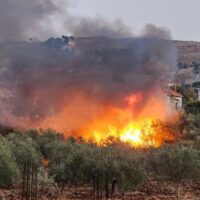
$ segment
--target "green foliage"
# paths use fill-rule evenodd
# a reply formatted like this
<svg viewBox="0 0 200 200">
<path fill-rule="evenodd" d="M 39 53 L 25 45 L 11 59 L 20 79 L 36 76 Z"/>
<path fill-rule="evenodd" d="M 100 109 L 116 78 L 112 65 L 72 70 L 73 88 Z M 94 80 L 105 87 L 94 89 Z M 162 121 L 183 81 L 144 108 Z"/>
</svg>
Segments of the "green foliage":
<svg viewBox="0 0 200 200">
<path fill-rule="evenodd" d="M 184 179 L 194 180 L 200 178 L 200 137 L 198 140 L 200 126 L 199 123 L 200 115 L 185 115 L 178 126 L 185 124 L 182 128 L 185 135 L 188 134 L 187 138 L 195 138 L 196 142 L 192 145 L 188 146 L 184 145 L 167 145 L 157 149 L 148 149 L 148 151 L 132 149 L 128 144 L 120 142 L 117 138 L 109 137 L 99 146 L 93 141 L 87 142 L 82 139 L 76 139 L 71 136 L 65 141 L 61 135 L 49 129 L 41 133 L 34 130 L 12 133 L 4 137 L 0 137 L 0 186 L 10 186 L 14 181 L 18 181 L 20 171 L 22 176 L 23 165 L 29 160 L 33 161 L 39 167 L 39 182 L 43 190 L 51 193 L 52 189 L 55 185 L 70 186 L 75 186 L 81 184 L 89 184 L 93 186 L 94 194 L 97 198 L 104 189 L 106 198 L 112 197 L 116 187 L 120 190 L 129 190 L 133 189 L 143 181 L 148 173 L 154 173 L 160 177 L 169 179 L 178 182 Z M 47 160 L 48 166 L 42 166 L 42 160 Z M 165 130 L 166 127 L 161 124 L 162 130 Z M 178 129 L 173 127 L 170 129 Z"/>
<path fill-rule="evenodd" d="M 15 159 L 12 153 L 12 151 L 11 147 L 9 143 L 5 138 L 1 137 L 0 138 L 0 186 L 3 187 L 11 186 L 11 185 L 14 181 L 18 180 L 19 176 L 19 170 L 16 163 L 15 164 Z"/>
<path fill-rule="evenodd" d="M 183 105 L 187 105 L 189 103 L 195 102 L 197 98 L 197 94 L 196 93 L 192 87 L 178 86 L 177 88 L 177 92 L 179 92 L 183 97 Z"/>
<path fill-rule="evenodd" d="M 156 152 L 154 156 L 152 156 L 152 163 L 151 163 L 154 169 L 154 172 L 160 176 L 168 178 L 173 181 L 178 182 L 182 181 L 184 179 L 194 180 L 200 178 L 200 165 L 199 152 L 195 149 L 181 145 L 179 146 L 167 146 L 163 147 Z"/>
<path fill-rule="evenodd" d="M 44 169 L 40 169 L 38 177 L 38 182 L 40 189 L 44 192 L 50 194 L 48 195 L 52 195 L 52 192 L 56 192 L 54 190 L 55 183 L 53 177 L 49 177 L 49 176 L 46 170 Z"/>
<path fill-rule="evenodd" d="M 50 162 L 50 175 L 54 177 L 56 182 L 60 183 L 61 184 L 75 185 L 82 180 L 83 180 L 84 172 L 83 173 L 84 155 L 85 151 L 84 150 L 84 145 L 79 144 L 75 142 L 71 142 L 71 139 L 64 143 L 59 143 L 55 146 L 53 150 L 52 155 Z"/>
<path fill-rule="evenodd" d="M 19 167 L 20 171 L 22 172 L 25 163 L 30 160 L 30 161 L 34 162 L 35 165 L 39 166 L 41 163 L 41 156 L 39 152 L 37 150 L 37 143 L 30 137 L 25 133 L 12 133 L 7 136 L 8 141 L 10 142 L 10 145 L 12 145 L 12 152 L 16 159 L 16 162 Z"/>
<path fill-rule="evenodd" d="M 127 149 L 121 152 L 121 147 L 120 149 L 119 147 L 118 152 L 120 156 L 118 157 L 119 161 L 119 167 L 117 176 L 119 180 L 118 182 L 120 187 L 124 190 L 130 190 L 141 183 L 146 177 L 146 168 L 144 159 L 144 155 L 139 152 L 135 151 L 131 151 Z"/>
<path fill-rule="evenodd" d="M 146 174 L 143 160 L 138 156 L 139 152 L 135 152 L 135 151 L 117 144 L 108 146 L 99 147 L 89 143 L 80 143 L 76 142 L 70 138 L 66 143 L 61 143 L 54 148 L 52 156 L 50 163 L 50 175 L 56 179 L 54 180 L 60 184 L 71 185 L 76 185 L 81 182 L 89 184 L 93 182 L 93 186 L 98 192 L 100 189 L 100 183 L 106 187 L 106 185 L 113 184 L 113 180 L 117 183 L 118 187 L 124 190 L 132 189 L 135 186 L 141 183 L 144 179 Z"/>
<path fill-rule="evenodd" d="M 193 102 L 189 103 L 185 106 L 185 110 L 187 114 L 192 114 L 196 115 L 200 114 L 200 101 L 196 102 Z"/>
<path fill-rule="evenodd" d="M 200 124 L 199 122 L 200 118 L 200 114 L 196 115 L 188 114 L 189 115 L 184 114 L 186 115 L 182 115 L 179 121 L 179 125 L 178 125 L 180 130 L 182 139 L 187 140 L 195 141 L 196 140 L 200 137 Z"/>
<path fill-rule="evenodd" d="M 200 139 L 199 139 L 195 141 L 193 145 L 194 149 L 198 150 L 200 154 Z"/>
<path fill-rule="evenodd" d="M 28 135 L 34 140 L 37 145 L 37 148 L 40 153 L 41 153 L 44 158 L 45 159 L 49 159 L 51 156 L 52 151 L 57 144 L 57 143 L 65 141 L 64 140 L 63 135 L 62 135 L 51 129 L 47 129 L 47 130 L 40 132 L 35 131 L 37 130 L 31 130 L 26 133 Z"/>
</svg>

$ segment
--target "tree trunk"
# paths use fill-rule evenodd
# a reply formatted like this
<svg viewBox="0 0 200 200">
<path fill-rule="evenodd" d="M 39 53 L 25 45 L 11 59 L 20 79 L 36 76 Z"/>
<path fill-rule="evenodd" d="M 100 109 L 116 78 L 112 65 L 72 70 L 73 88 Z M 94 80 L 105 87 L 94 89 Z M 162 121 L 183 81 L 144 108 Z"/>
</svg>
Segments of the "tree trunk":
<svg viewBox="0 0 200 200">
<path fill-rule="evenodd" d="M 115 192 L 116 183 L 116 179 L 115 178 L 112 182 L 111 195 L 112 197 Z"/>
<path fill-rule="evenodd" d="M 103 197 L 103 177 L 101 173 L 100 178 L 100 191 L 101 189 L 100 195 L 100 199 L 104 198 Z"/>
<path fill-rule="evenodd" d="M 26 200 L 29 200 L 30 198 L 30 163 L 28 160 L 27 165 L 27 175 L 26 180 L 27 178 L 26 183 Z"/>
<path fill-rule="evenodd" d="M 98 174 L 96 182 L 96 193 L 97 199 L 99 199 L 100 185 L 100 176 Z"/>
<path fill-rule="evenodd" d="M 26 176 L 26 164 L 24 164 L 23 172 L 23 176 L 22 187 L 22 193 L 21 200 L 23 200 L 25 194 L 25 190 Z"/>
<path fill-rule="evenodd" d="M 96 177 L 94 176 L 92 177 L 93 187 L 93 194 L 95 200 L 96 198 Z"/>
<path fill-rule="evenodd" d="M 109 179 L 107 174 L 106 173 L 105 180 L 105 194 L 106 200 L 109 198 Z"/>
<path fill-rule="evenodd" d="M 178 182 L 176 185 L 175 192 L 176 198 L 179 199 L 180 195 L 180 184 Z"/>
</svg>

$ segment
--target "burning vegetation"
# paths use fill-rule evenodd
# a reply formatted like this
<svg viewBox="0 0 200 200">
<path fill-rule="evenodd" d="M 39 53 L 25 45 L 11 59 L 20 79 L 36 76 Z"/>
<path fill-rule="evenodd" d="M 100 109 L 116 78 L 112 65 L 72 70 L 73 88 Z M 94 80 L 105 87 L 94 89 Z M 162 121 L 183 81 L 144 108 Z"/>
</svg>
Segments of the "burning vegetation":
<svg viewBox="0 0 200 200">
<path fill-rule="evenodd" d="M 163 119 L 163 124 L 166 123 L 167 117 L 167 106 L 163 100 L 154 98 L 144 106 L 138 114 L 137 109 L 139 103 L 141 103 L 143 96 L 139 92 L 138 94 L 130 96 L 124 99 L 129 104 L 123 109 L 109 108 L 98 118 L 93 121 L 83 129 L 83 136 L 89 137 L 93 137 L 97 142 L 100 142 L 108 137 L 116 138 L 123 142 L 128 143 L 132 146 L 137 148 L 158 147 L 165 142 L 174 141 L 175 137 L 174 133 L 170 132 L 170 129 L 166 128 L 164 129 L 161 125 Z M 160 111 L 160 113 L 152 108 L 156 108 Z"/>
<path fill-rule="evenodd" d="M 33 2 L 27 1 L 25 8 L 22 0 L 16 3 L 9 0 L 2 5 L 1 12 L 2 19 L 0 23 L 5 29 L 1 31 L 0 38 L 23 40 L 33 34 L 38 34 L 41 38 L 50 32 L 55 33 L 52 26 L 45 29 L 45 25 L 51 19 L 60 19 L 59 23 L 79 38 L 64 36 L 57 38 L 50 38 L 44 42 L 35 41 L 32 37 L 29 42 L 15 42 L 1 41 L 0 46 L 0 58 L 2 65 L 0 72 L 0 105 L 1 109 L 0 118 L 0 123 L 9 127 L 24 129 L 34 128 L 39 129 L 51 128 L 63 133 L 67 137 L 72 135 L 86 139 L 93 138 L 99 143 L 109 137 L 115 137 L 121 141 L 130 143 L 134 147 L 158 147 L 167 141 L 172 141 L 176 138 L 170 131 L 158 130 L 158 121 L 168 121 L 171 114 L 165 99 L 164 89 L 173 77 L 171 73 L 175 71 L 177 54 L 176 49 L 171 40 L 170 31 L 147 24 L 140 36 L 134 37 L 128 27 L 121 20 L 111 23 L 100 18 L 94 19 L 69 15 L 67 1 L 60 1 L 64 6 L 51 0 L 43 2 L 37 0 Z M 9 17 L 8 24 L 6 9 L 13 11 L 14 15 Z M 21 13 L 26 13 L 22 24 L 21 22 Z M 66 17 L 61 18 L 64 12 Z"/>
<path fill-rule="evenodd" d="M 99 142 L 109 136 L 115 137 L 125 142 L 129 142 L 135 147 L 159 146 L 166 141 L 174 140 L 173 134 L 156 130 L 155 125 L 157 120 L 166 121 L 171 114 L 165 99 L 164 89 L 171 78 L 172 80 L 171 72 L 174 70 L 176 58 L 176 50 L 171 42 L 170 42 L 159 32 L 155 35 L 156 27 L 153 33 L 151 33 L 152 29 L 147 28 L 146 33 L 139 38 L 125 39 L 116 39 L 101 37 L 75 39 L 72 37 L 52 38 L 44 42 L 37 42 L 13 43 L 9 45 L 1 43 L 4 55 L 5 67 L 0 73 L 2 91 L 6 91 L 1 97 L 0 103 L 2 110 L 0 118 L 1 123 L 14 127 L 21 128 L 51 128 L 64 133 L 66 137 L 76 132 L 75 136 L 81 136 L 86 139 L 93 138 Z"/>
<path fill-rule="evenodd" d="M 199 103 L 192 103 L 185 106 L 186 113 L 177 117 L 176 113 L 171 108 L 169 104 L 171 99 L 167 98 L 165 92 L 169 92 L 175 102 L 177 108 L 182 106 L 182 96 L 166 88 L 169 82 L 173 79 L 177 64 L 177 50 L 168 30 L 150 25 L 146 26 L 141 35 L 133 36 L 129 27 L 119 20 L 110 23 L 107 19 L 72 16 L 69 11 L 70 0 L 33 0 L 3 0 L 0 4 L 0 152 L 0 188 L 18 188 L 20 192 L 9 194 L 0 190 L 0 199 L 104 199 L 142 199 L 148 196 L 153 199 L 162 199 L 153 191 L 151 178 L 159 180 L 158 185 L 165 180 L 176 186 L 176 196 L 179 197 L 179 187 L 185 180 L 191 183 L 200 180 L 200 144 L 199 133 L 200 107 Z M 74 36 L 48 37 L 60 34 L 61 30 Z M 162 195 L 167 194 L 169 189 L 165 185 L 161 191 Z M 172 187 L 169 198 L 173 200 L 175 195 Z M 185 97 L 188 92 L 176 87 Z M 126 190 L 132 191 L 134 189 L 138 191 L 125 195 Z M 71 191 L 79 188 L 85 193 Z M 35 39 L 35 35 L 42 40 Z M 180 104 L 176 102 L 178 96 Z M 150 193 L 157 195 L 150 196 Z M 199 197 L 199 193 L 194 194 Z"/>
</svg>

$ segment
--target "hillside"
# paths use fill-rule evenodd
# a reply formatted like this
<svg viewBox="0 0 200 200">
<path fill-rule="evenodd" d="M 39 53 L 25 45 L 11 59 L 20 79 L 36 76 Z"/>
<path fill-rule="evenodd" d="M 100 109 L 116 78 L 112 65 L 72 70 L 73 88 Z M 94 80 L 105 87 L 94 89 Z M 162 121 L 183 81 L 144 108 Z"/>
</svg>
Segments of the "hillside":
<svg viewBox="0 0 200 200">
<path fill-rule="evenodd" d="M 137 56 L 143 55 L 145 50 L 146 52 L 150 51 L 145 47 L 146 42 L 150 47 L 153 41 L 149 39 L 139 38 L 131 38 L 113 39 L 102 37 L 77 38 L 69 37 L 62 37 L 60 38 L 51 38 L 44 42 L 34 41 L 21 42 L 1 41 L 0 44 L 0 68 L 2 75 L 11 65 L 18 65 L 12 70 L 17 71 L 24 65 L 29 66 L 32 65 L 37 66 L 38 69 L 40 65 L 44 66 L 44 63 L 54 63 L 51 58 L 55 58 L 55 55 L 58 60 L 57 62 L 62 62 L 62 60 L 68 61 L 68 58 L 74 55 L 74 48 L 78 47 L 81 52 L 84 48 L 85 54 L 85 58 L 93 56 L 93 62 L 97 64 L 110 60 L 109 62 L 117 62 L 115 64 L 123 65 L 119 63 L 119 57 L 123 59 L 126 58 L 133 58 L 128 62 L 140 62 L 140 58 Z M 178 81 L 192 83 L 195 78 L 197 83 L 199 79 L 198 75 L 200 70 L 200 42 L 188 41 L 172 41 L 177 48 L 178 52 L 178 59 L 177 63 L 178 67 Z M 5 84 L 5 79 L 1 79 L 0 82 L 1 89 L 0 96 L 8 97 L 13 96 L 8 91 L 3 89 Z M 160 49 L 167 49 L 166 46 L 172 43 L 167 41 Z M 136 58 L 131 57 L 134 50 Z M 33 67 L 33 73 L 35 73 L 36 67 Z M 147 59 L 151 58 L 151 54 L 150 56 L 145 58 Z M 12 62 L 17 59 L 17 63 Z M 65 55 L 67 51 L 68 56 Z M 169 62 L 174 63 L 173 60 Z M 171 54 L 173 55 L 173 51 Z M 120 79 L 119 77 L 116 79 Z"/>
<path fill-rule="evenodd" d="M 107 38 L 103 37 L 90 37 L 88 38 L 78 38 L 73 41 L 70 42 L 70 46 L 74 47 L 74 43 L 78 44 L 78 48 L 84 47 L 85 49 L 86 45 L 88 49 L 93 50 L 103 50 L 108 48 L 113 49 L 125 49 L 130 48 L 131 45 L 135 39 L 130 38 L 114 39 Z M 178 52 L 178 61 L 190 65 L 194 62 L 200 62 L 200 42 L 192 41 L 182 41 L 174 40 L 173 42 L 177 48 Z M 0 55 L 1 59 L 5 51 L 9 51 L 14 48 L 15 51 L 17 47 L 18 48 L 35 48 L 33 47 L 39 45 L 43 44 L 46 45 L 51 48 L 60 48 L 67 43 L 62 39 L 64 38 L 51 38 L 44 42 L 33 41 L 27 42 L 18 42 L 0 41 L 0 48 L 1 46 Z M 2 64 L 2 59 L 1 62 Z"/>
<path fill-rule="evenodd" d="M 178 54 L 179 62 L 185 63 L 188 64 L 192 64 L 192 62 L 200 62 L 200 42 L 190 41 L 174 41 L 176 45 L 178 50 Z"/>
</svg>

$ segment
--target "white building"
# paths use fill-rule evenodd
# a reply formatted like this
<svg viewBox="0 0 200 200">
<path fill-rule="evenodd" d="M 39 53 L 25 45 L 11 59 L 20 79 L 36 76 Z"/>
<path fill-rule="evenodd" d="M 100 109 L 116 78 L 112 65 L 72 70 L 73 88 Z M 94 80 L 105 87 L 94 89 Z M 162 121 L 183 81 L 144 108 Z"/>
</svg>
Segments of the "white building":
<svg viewBox="0 0 200 200">
<path fill-rule="evenodd" d="M 168 90 L 167 88 L 165 92 L 166 96 L 166 100 L 168 104 L 172 110 L 177 111 L 182 109 L 182 95 L 175 91 L 170 88 L 168 88 Z"/>
</svg>

